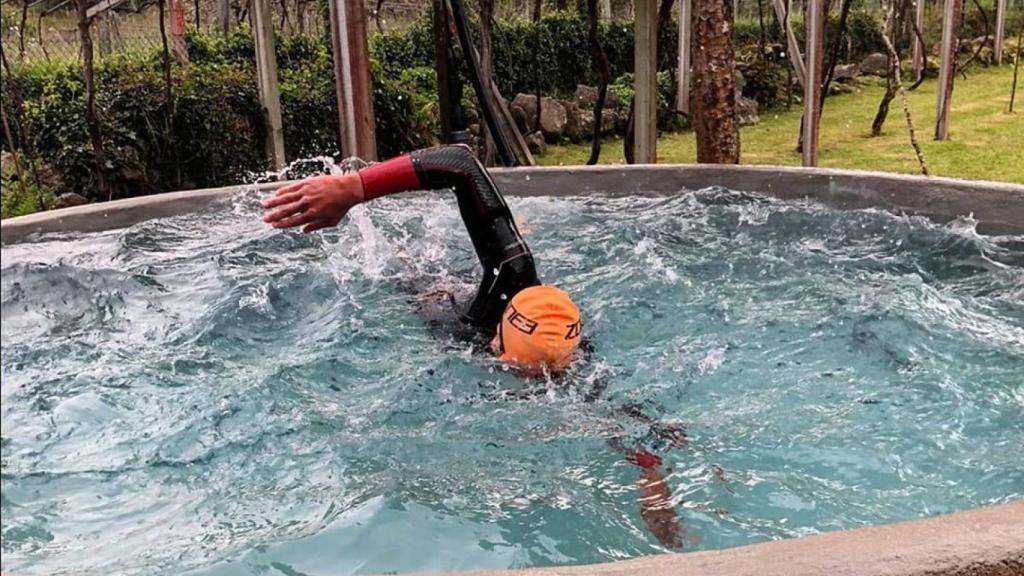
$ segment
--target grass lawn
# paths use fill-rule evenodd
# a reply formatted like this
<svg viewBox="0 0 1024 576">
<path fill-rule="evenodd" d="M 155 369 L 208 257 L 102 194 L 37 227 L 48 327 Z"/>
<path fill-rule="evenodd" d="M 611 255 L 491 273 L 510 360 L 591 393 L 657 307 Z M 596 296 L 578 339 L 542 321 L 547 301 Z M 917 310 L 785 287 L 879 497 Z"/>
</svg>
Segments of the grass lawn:
<svg viewBox="0 0 1024 576">
<path fill-rule="evenodd" d="M 919 142 L 924 150 L 931 175 L 1024 183 L 1024 79 L 1019 80 L 1014 114 L 1007 112 L 1013 73 L 1010 65 L 996 69 L 971 69 L 966 80 L 958 76 L 954 89 L 949 142 L 933 141 L 936 112 L 937 81 L 929 80 L 908 96 Z M 822 116 L 820 166 L 908 173 L 918 173 L 918 167 L 908 135 L 899 96 L 893 101 L 881 136 L 871 138 L 870 127 L 885 88 L 879 82 L 860 87 L 857 92 L 828 98 Z M 745 164 L 799 165 L 801 160 L 795 149 L 801 114 L 799 106 L 790 110 L 774 110 L 762 113 L 760 125 L 741 128 L 741 160 Z M 696 160 L 695 139 L 692 132 L 663 135 L 657 142 L 657 158 L 660 163 L 692 163 Z M 546 154 L 537 158 L 540 165 L 584 164 L 589 155 L 590 145 L 548 146 Z M 601 163 L 619 163 L 623 162 L 621 138 L 603 144 Z"/>
</svg>

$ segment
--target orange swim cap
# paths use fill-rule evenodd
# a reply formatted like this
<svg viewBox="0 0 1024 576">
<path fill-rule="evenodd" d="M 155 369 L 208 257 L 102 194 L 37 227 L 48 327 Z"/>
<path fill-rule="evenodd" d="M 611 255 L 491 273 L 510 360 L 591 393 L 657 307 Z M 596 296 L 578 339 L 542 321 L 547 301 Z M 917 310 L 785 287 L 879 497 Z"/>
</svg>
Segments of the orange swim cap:
<svg viewBox="0 0 1024 576">
<path fill-rule="evenodd" d="M 500 360 L 524 368 L 546 368 L 556 370 L 564 369 L 571 361 L 581 339 L 582 325 L 579 309 L 566 292 L 553 286 L 540 285 L 527 288 L 516 294 L 506 308 L 499 326 L 498 339 L 501 349 Z"/>
</svg>

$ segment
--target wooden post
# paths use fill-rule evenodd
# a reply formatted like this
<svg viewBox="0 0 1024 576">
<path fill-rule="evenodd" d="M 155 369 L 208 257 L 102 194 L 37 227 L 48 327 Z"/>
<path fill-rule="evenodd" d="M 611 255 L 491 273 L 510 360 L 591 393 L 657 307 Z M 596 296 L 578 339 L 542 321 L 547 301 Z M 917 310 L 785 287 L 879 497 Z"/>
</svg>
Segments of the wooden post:
<svg viewBox="0 0 1024 576">
<path fill-rule="evenodd" d="M 217 16 L 218 28 L 221 33 L 226 36 L 229 34 L 230 30 L 231 17 L 230 12 L 230 0 L 217 0 Z"/>
<path fill-rule="evenodd" d="M 937 104 L 937 116 L 935 134 L 935 140 L 943 141 L 949 139 L 949 114 L 954 81 L 954 69 L 956 61 L 958 42 L 956 34 L 956 27 L 960 18 L 961 6 L 961 0 L 945 0 L 942 38 L 940 71 Z"/>
<path fill-rule="evenodd" d="M 691 0 L 680 0 L 679 19 L 677 89 L 675 107 L 677 111 L 688 116 L 690 115 L 690 93 L 691 83 L 690 79 L 692 35 L 691 8 Z"/>
<path fill-rule="evenodd" d="M 997 0 L 996 23 L 994 37 L 993 55 L 997 66 L 1002 64 L 1002 53 L 1004 40 L 1005 20 L 1007 9 L 1007 0 Z"/>
<path fill-rule="evenodd" d="M 185 37 L 185 11 L 183 0 L 170 0 L 169 20 L 171 35 L 171 50 L 180 64 L 187 64 L 189 60 Z"/>
<path fill-rule="evenodd" d="M 369 62 L 367 30 L 367 16 L 363 0 L 328 0 L 330 10 L 333 56 L 334 54 L 336 87 L 338 102 L 341 152 L 344 157 L 355 156 L 371 162 L 377 159 L 375 135 L 375 123 Z"/>
<path fill-rule="evenodd" d="M 805 21 L 807 25 L 806 51 L 806 74 L 804 91 L 803 153 L 802 162 L 803 166 L 817 166 L 818 160 L 819 132 L 821 105 L 821 77 L 824 46 L 824 0 L 808 0 Z"/>
<path fill-rule="evenodd" d="M 913 56 L 912 58 L 915 82 L 919 81 L 924 73 L 924 53 L 923 38 L 919 41 L 913 27 L 911 37 L 913 44 Z M 915 16 L 916 30 L 920 30 L 923 36 L 924 24 L 924 16 L 926 0 L 914 0 L 915 8 Z"/>
<path fill-rule="evenodd" d="M 656 28 L 657 0 L 636 0 L 635 5 L 634 31 L 635 39 L 634 62 L 635 67 L 634 158 L 637 163 L 652 163 L 656 162 L 657 110 L 656 73 Z"/>
<path fill-rule="evenodd" d="M 251 25 L 255 44 L 257 79 L 260 100 L 266 114 L 267 130 L 266 151 L 272 170 L 279 170 L 284 167 L 286 161 L 285 154 L 276 58 L 274 50 L 274 39 L 271 7 L 268 0 L 252 0 L 250 9 Z"/>
<path fill-rule="evenodd" d="M 600 0 L 599 5 L 599 15 L 602 20 L 610 20 L 612 17 L 612 13 L 611 0 Z"/>
<path fill-rule="evenodd" d="M 444 3 L 447 0 L 432 0 L 433 16 L 433 28 L 435 51 L 435 65 L 439 102 L 439 118 L 443 141 L 451 143 L 454 119 L 452 117 L 453 104 L 451 90 L 452 85 L 449 70 L 448 54 L 450 38 L 448 34 L 449 21 Z M 461 98 L 461 93 L 455 97 Z"/>
<path fill-rule="evenodd" d="M 805 74 L 803 57 L 801 54 L 799 45 L 792 26 L 792 11 L 787 0 L 772 0 L 774 11 L 781 26 L 785 22 L 785 32 L 787 40 L 787 47 L 789 54 L 789 58 L 801 88 L 805 86 Z"/>
<path fill-rule="evenodd" d="M 111 26 L 110 19 L 112 15 L 112 12 L 107 12 L 95 19 L 99 26 L 99 52 L 101 57 L 110 55 L 112 51 L 111 38 Z"/>
</svg>

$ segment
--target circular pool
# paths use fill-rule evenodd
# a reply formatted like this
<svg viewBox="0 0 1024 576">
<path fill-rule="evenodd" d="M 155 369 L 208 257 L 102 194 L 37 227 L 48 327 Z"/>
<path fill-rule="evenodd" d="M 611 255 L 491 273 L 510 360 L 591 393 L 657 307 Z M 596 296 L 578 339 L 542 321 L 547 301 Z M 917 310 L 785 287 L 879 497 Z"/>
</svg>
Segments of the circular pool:
<svg viewBox="0 0 1024 576">
<path fill-rule="evenodd" d="M 608 561 L 673 551 L 713 550 L 1014 502 L 1024 493 L 1018 450 L 1024 440 L 1024 191 L 1022 187 L 832 171 L 723 167 L 620 167 L 494 171 L 536 255 L 542 278 L 571 290 L 583 308 L 591 351 L 564 379 L 525 381 L 505 371 L 450 324 L 449 292 L 458 300 L 475 287 L 475 259 L 451 199 L 439 194 L 385 200 L 357 209 L 339 229 L 308 236 L 269 229 L 259 222 L 258 200 L 269 187 L 180 193 L 37 215 L 3 222 L 3 568 L 18 573 L 348 574 L 564 565 Z M 677 537 L 666 537 L 644 512 L 644 473 L 627 455 L 638 450 L 658 455 Z"/>
</svg>

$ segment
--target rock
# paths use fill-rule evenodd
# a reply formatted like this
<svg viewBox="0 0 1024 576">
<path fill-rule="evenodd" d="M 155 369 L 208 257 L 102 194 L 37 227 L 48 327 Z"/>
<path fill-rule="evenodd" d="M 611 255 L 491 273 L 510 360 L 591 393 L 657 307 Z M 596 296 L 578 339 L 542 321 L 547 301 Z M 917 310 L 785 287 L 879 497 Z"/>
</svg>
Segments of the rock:
<svg viewBox="0 0 1024 576">
<path fill-rule="evenodd" d="M 747 98 L 741 96 L 736 99 L 736 112 L 737 122 L 742 126 L 754 125 L 759 124 L 758 105 L 755 99 Z"/>
<path fill-rule="evenodd" d="M 857 76 L 859 72 L 857 66 L 853 64 L 840 64 L 835 67 L 834 72 L 833 79 L 838 82 L 848 82 L 854 80 Z"/>
<path fill-rule="evenodd" d="M 602 133 L 606 135 L 615 132 L 617 118 L 616 117 L 615 110 L 606 106 L 602 112 L 601 122 L 602 124 Z"/>
<path fill-rule="evenodd" d="M 514 104 L 510 105 L 510 112 L 519 131 L 524 134 L 529 133 L 533 127 L 532 125 L 535 121 L 535 115 L 532 122 L 523 108 Z"/>
<path fill-rule="evenodd" d="M 15 173 L 16 171 L 13 154 L 7 151 L 0 151 L 0 174 L 6 175 Z"/>
<path fill-rule="evenodd" d="M 512 101 L 512 106 L 520 108 L 524 112 L 526 120 L 526 124 L 524 132 L 531 132 L 536 130 L 536 117 L 537 113 L 536 96 L 522 93 L 518 93 Z"/>
<path fill-rule="evenodd" d="M 614 128 L 617 134 L 621 134 L 625 133 L 629 123 L 629 116 L 628 109 L 619 109 L 613 112 L 614 118 Z"/>
<path fill-rule="evenodd" d="M 735 90 L 737 94 L 741 93 L 746 84 L 746 80 L 742 73 L 738 70 L 734 70 L 734 74 Z"/>
<path fill-rule="evenodd" d="M 535 131 L 526 135 L 524 138 L 531 154 L 542 155 L 546 152 L 546 144 L 543 133 L 539 131 Z"/>
<path fill-rule="evenodd" d="M 562 103 L 566 113 L 566 121 L 564 129 L 564 136 L 573 142 L 580 142 L 592 129 L 592 115 L 586 115 L 574 101 Z"/>
<path fill-rule="evenodd" d="M 560 102 L 565 109 L 565 128 L 562 134 L 571 141 L 576 142 L 580 141 L 583 130 L 580 125 L 582 121 L 579 116 L 583 113 L 573 100 L 568 102 Z"/>
<path fill-rule="evenodd" d="M 60 195 L 56 198 L 53 204 L 53 208 L 64 208 L 83 205 L 90 202 L 85 197 L 73 192 L 69 192 Z"/>
<path fill-rule="evenodd" d="M 994 46 L 994 37 L 990 35 L 988 36 L 980 36 L 976 38 L 972 41 L 973 46 L 976 47 L 983 45 L 991 47 Z"/>
<path fill-rule="evenodd" d="M 829 96 L 833 96 L 842 94 L 853 93 L 857 91 L 857 89 L 854 83 L 834 82 L 829 85 Z"/>
<path fill-rule="evenodd" d="M 580 84 L 578 85 L 574 94 L 575 103 L 582 108 L 592 108 L 597 101 L 598 93 L 598 88 Z"/>
<path fill-rule="evenodd" d="M 995 64 L 995 57 L 993 48 L 989 46 L 983 46 L 978 52 L 978 62 L 985 66 L 989 66 Z"/>
<path fill-rule="evenodd" d="M 574 96 L 575 104 L 582 110 L 588 109 L 592 110 L 597 101 L 598 95 L 598 88 L 580 84 L 577 87 Z M 606 90 L 605 108 L 616 107 L 619 103 L 619 99 L 617 95 L 610 90 Z"/>
<path fill-rule="evenodd" d="M 888 58 L 885 54 L 879 53 L 873 53 L 863 59 L 859 66 L 860 73 L 867 75 L 873 75 L 885 78 L 888 74 Z"/>
<path fill-rule="evenodd" d="M 553 99 L 548 97 L 541 98 L 540 115 L 540 123 L 539 127 L 548 139 L 557 139 L 561 137 L 565 130 L 567 122 L 567 114 L 565 106 Z"/>
</svg>

